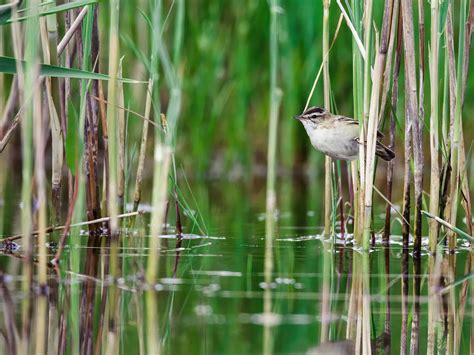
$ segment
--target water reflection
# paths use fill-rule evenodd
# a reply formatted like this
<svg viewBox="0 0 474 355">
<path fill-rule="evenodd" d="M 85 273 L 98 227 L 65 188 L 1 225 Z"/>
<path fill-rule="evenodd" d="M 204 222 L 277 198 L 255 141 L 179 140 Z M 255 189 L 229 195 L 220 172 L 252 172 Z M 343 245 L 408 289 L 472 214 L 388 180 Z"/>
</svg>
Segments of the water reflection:
<svg viewBox="0 0 474 355">
<path fill-rule="evenodd" d="M 471 353 L 473 308 L 472 287 L 472 251 L 461 247 L 454 256 L 441 250 L 434 256 L 415 258 L 399 244 L 383 245 L 378 235 L 376 246 L 368 253 L 353 249 L 350 241 L 326 240 L 305 228 L 293 227 L 271 218 L 271 225 L 258 222 L 247 226 L 242 234 L 226 230 L 213 230 L 210 235 L 184 234 L 181 243 L 178 264 L 176 260 L 176 243 L 162 244 L 160 255 L 160 275 L 157 284 L 145 285 L 143 274 L 149 237 L 141 231 L 121 237 L 119 278 L 113 279 L 107 276 L 109 247 L 105 245 L 74 246 L 65 250 L 65 257 L 72 261 L 60 265 L 58 274 L 51 270 L 46 297 L 35 287 L 30 291 L 33 302 L 30 324 L 32 335 L 27 343 L 22 343 L 25 325 L 19 316 L 25 295 L 21 291 L 21 278 L 17 274 L 19 260 L 3 256 L 0 276 L 1 330 L 0 347 L 10 353 L 17 353 L 25 346 L 31 351 L 44 349 L 51 353 L 97 354 L 102 352 L 177 353 L 223 353 L 242 352 L 327 354 L 422 353 L 446 352 L 457 354 Z M 171 240 L 175 234 L 169 231 L 162 238 Z"/>
</svg>

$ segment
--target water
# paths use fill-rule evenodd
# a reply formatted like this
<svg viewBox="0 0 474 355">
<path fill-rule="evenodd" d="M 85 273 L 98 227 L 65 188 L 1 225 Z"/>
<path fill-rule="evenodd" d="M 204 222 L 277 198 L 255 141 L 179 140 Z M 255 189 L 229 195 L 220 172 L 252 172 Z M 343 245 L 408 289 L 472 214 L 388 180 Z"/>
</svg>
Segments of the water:
<svg viewBox="0 0 474 355">
<path fill-rule="evenodd" d="M 119 352 L 150 353 L 154 342 L 166 354 L 315 353 L 340 353 L 367 352 L 369 347 L 374 353 L 400 353 L 402 348 L 424 354 L 428 348 L 428 327 L 436 334 L 435 349 L 441 352 L 469 354 L 471 350 L 473 309 L 471 252 L 462 242 L 455 255 L 444 255 L 436 260 L 425 253 L 417 260 L 401 248 L 400 238 L 394 236 L 390 247 L 383 247 L 379 236 L 368 254 L 353 247 L 349 236 L 328 241 L 320 236 L 321 228 L 315 227 L 313 222 L 321 213 L 290 202 L 291 209 L 279 211 L 274 219 L 276 228 L 270 243 L 266 243 L 265 216 L 260 208 L 262 203 L 240 202 L 227 196 L 219 200 L 213 199 L 199 210 L 206 224 L 187 223 L 183 240 L 178 246 L 174 229 L 169 225 L 161 239 L 161 249 L 154 251 L 147 248 L 150 236 L 145 234 L 149 215 L 138 218 L 134 231 L 122 234 L 119 252 L 120 272 L 115 280 L 107 275 L 109 249 L 87 246 L 87 234 L 76 230 L 57 271 L 50 271 L 46 316 L 42 320 L 47 332 L 45 339 L 49 352 L 90 353 L 95 349 L 105 351 L 116 341 Z M 18 250 L 13 249 L 0 258 L 1 272 L 0 302 L 2 310 L 0 349 L 18 350 L 20 345 L 16 339 L 25 339 L 21 318 L 21 306 L 25 299 L 21 286 L 21 242 Z M 159 253 L 159 279 L 152 286 L 143 282 L 148 253 Z M 45 299 L 35 287 L 32 302 L 30 345 L 34 346 L 38 328 L 37 313 Z"/>
</svg>

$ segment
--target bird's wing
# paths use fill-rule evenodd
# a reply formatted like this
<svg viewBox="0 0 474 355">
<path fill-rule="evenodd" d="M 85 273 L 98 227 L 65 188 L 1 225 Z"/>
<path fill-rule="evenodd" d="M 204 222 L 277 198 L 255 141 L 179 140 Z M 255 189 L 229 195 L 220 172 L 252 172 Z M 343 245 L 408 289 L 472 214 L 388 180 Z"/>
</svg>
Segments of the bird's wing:
<svg viewBox="0 0 474 355">
<path fill-rule="evenodd" d="M 341 116 L 336 116 L 336 120 L 341 123 L 351 124 L 358 125 L 359 123 L 358 121 L 348 117 L 340 115 Z"/>
<path fill-rule="evenodd" d="M 359 123 L 359 121 L 353 119 L 345 116 L 340 115 L 342 116 L 337 116 L 336 119 L 337 121 L 342 123 L 358 125 Z M 377 130 L 377 138 L 380 139 L 384 138 L 384 134 L 381 131 Z"/>
</svg>

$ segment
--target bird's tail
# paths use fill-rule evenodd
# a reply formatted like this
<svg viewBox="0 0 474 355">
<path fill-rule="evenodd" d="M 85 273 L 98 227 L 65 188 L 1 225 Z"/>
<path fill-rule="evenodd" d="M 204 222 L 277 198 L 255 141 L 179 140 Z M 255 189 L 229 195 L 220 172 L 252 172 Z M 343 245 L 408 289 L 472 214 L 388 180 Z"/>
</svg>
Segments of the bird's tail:
<svg viewBox="0 0 474 355">
<path fill-rule="evenodd" d="M 376 155 L 386 161 L 390 161 L 395 158 L 395 153 L 390 149 L 384 145 L 380 142 L 377 141 L 376 146 Z"/>
</svg>

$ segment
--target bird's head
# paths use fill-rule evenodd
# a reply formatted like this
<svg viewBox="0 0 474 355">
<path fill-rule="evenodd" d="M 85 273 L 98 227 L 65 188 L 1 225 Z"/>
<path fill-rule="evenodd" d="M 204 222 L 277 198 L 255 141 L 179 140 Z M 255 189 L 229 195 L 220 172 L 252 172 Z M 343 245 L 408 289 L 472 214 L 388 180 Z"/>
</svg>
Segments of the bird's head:
<svg viewBox="0 0 474 355">
<path fill-rule="evenodd" d="M 301 121 L 305 127 L 308 126 L 315 126 L 319 124 L 327 118 L 328 111 L 326 109 L 319 107 L 315 107 L 315 106 L 309 108 L 300 115 L 294 116 L 294 119 Z"/>
</svg>

